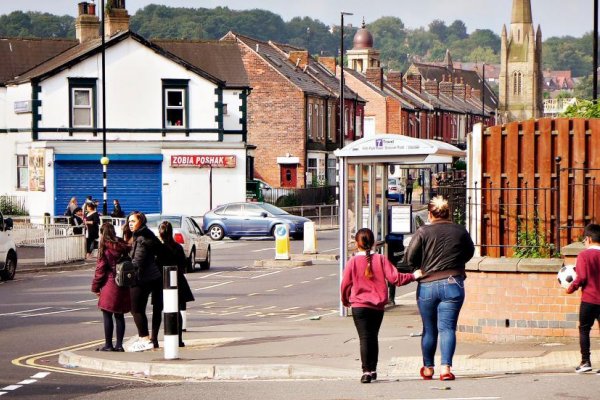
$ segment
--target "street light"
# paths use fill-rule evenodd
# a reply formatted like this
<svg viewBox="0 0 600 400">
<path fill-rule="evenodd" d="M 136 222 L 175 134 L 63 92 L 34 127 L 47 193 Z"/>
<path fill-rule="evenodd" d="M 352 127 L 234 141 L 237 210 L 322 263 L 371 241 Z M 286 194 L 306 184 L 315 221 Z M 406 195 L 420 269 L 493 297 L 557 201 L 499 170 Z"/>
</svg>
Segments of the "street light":
<svg viewBox="0 0 600 400">
<path fill-rule="evenodd" d="M 340 40 L 340 103 L 340 136 L 341 146 L 344 147 L 344 133 L 345 135 L 344 126 L 345 109 L 344 92 L 344 63 L 343 59 L 344 55 L 344 15 L 352 16 L 354 14 L 352 13 L 345 12 L 341 11 Z"/>
<path fill-rule="evenodd" d="M 597 78 L 598 70 L 598 10 L 598 0 L 594 0 L 594 21 L 593 44 L 593 100 L 595 101 L 597 100 L 598 82 L 598 76 Z"/>
<path fill-rule="evenodd" d="M 101 161 L 103 172 L 103 206 L 102 211 L 104 217 L 108 214 L 107 195 L 107 170 L 109 162 L 106 149 L 106 95 L 105 72 L 105 9 L 104 0 L 101 0 L 100 14 L 102 13 L 100 34 L 101 34 L 101 71 L 102 109 L 102 156 Z"/>
<path fill-rule="evenodd" d="M 481 91 L 482 109 L 482 122 L 485 126 L 485 80 L 485 63 L 483 63 L 482 66 L 482 86 Z"/>
</svg>

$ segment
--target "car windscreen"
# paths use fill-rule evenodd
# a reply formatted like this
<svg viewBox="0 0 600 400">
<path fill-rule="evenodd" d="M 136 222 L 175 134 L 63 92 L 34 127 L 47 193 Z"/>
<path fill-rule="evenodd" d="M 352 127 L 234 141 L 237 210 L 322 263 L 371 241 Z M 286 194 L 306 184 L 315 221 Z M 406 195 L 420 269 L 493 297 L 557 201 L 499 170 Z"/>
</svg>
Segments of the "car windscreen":
<svg viewBox="0 0 600 400">
<path fill-rule="evenodd" d="M 289 213 L 277 207 L 267 203 L 264 203 L 259 206 L 261 207 L 266 211 L 273 215 L 284 215 L 289 214 Z"/>
<path fill-rule="evenodd" d="M 148 216 L 147 217 L 147 225 L 150 227 L 157 227 L 161 222 L 166 221 L 170 222 L 173 228 L 180 228 L 181 226 L 181 217 L 175 216 L 150 215 Z"/>
</svg>

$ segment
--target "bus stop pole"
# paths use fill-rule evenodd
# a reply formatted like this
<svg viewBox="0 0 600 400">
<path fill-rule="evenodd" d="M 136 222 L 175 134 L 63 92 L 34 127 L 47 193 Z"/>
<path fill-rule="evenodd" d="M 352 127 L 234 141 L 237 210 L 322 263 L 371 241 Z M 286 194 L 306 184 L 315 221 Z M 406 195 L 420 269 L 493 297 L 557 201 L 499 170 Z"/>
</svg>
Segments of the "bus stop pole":
<svg viewBox="0 0 600 400">
<path fill-rule="evenodd" d="M 339 274 L 340 288 L 343 277 L 344 267 L 347 259 L 348 239 L 348 200 L 347 202 L 348 189 L 347 174 L 348 170 L 346 157 L 340 157 L 338 164 L 339 171 L 338 175 L 339 205 L 338 203 L 339 236 L 340 240 L 339 245 L 340 252 L 339 263 Z M 347 311 L 341 301 L 341 296 L 339 296 L 340 300 L 339 305 L 339 315 L 343 317 L 347 316 Z"/>
</svg>

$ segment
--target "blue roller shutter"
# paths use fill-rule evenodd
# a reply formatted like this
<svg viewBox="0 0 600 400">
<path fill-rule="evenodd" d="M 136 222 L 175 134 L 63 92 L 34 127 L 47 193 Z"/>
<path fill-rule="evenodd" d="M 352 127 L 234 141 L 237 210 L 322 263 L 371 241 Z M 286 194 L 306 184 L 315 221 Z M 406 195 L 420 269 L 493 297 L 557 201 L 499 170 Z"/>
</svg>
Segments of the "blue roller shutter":
<svg viewBox="0 0 600 400">
<path fill-rule="evenodd" d="M 160 213 L 162 209 L 162 180 L 161 161 L 151 160 L 140 160 L 132 161 L 111 159 L 108 169 L 108 213 L 112 212 L 112 203 L 114 198 L 119 199 L 123 210 L 126 214 L 134 210 L 138 210 L 147 213 Z M 83 203 L 88 195 L 99 201 L 99 211 L 101 211 L 103 195 L 102 167 L 98 161 L 76 160 L 57 160 L 55 162 L 55 215 L 62 215 L 71 197 L 77 197 L 79 204 Z"/>
</svg>

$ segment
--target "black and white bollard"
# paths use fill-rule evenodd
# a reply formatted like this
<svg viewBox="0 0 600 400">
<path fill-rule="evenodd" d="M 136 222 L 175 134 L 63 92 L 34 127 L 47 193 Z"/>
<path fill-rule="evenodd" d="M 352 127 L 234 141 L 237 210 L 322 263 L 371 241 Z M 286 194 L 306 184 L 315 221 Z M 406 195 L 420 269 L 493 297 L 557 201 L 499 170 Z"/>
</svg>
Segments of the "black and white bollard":
<svg viewBox="0 0 600 400">
<path fill-rule="evenodd" d="M 163 302 L 164 306 L 163 310 L 164 324 L 164 358 L 168 360 L 178 358 L 179 346 L 178 323 L 178 297 L 177 266 L 163 266 Z"/>
</svg>

